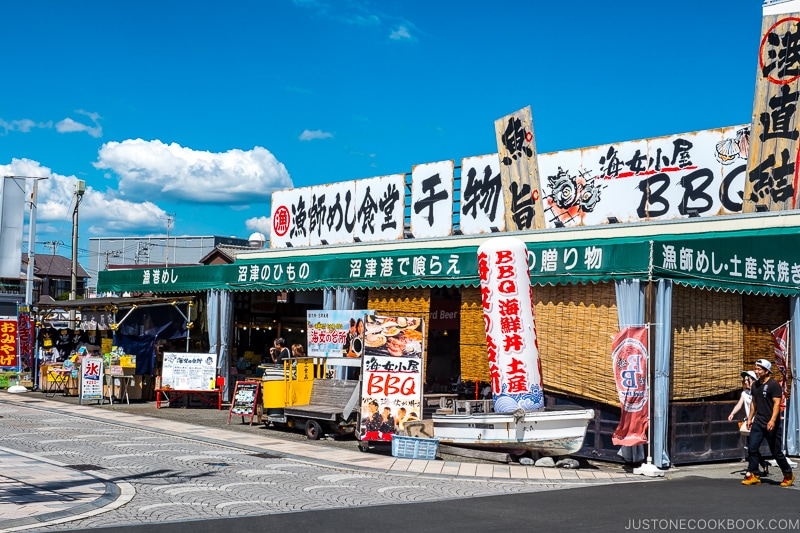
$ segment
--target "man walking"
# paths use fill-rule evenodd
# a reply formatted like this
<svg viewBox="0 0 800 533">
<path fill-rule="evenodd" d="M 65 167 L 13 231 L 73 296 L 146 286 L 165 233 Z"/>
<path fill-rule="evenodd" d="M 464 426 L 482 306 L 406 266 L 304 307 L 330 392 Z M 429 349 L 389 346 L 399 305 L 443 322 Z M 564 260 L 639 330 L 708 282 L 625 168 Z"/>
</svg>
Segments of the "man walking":
<svg viewBox="0 0 800 533">
<path fill-rule="evenodd" d="M 754 370 L 758 378 L 752 386 L 752 406 L 746 423 L 750 433 L 748 445 L 748 472 L 741 484 L 748 485 L 756 485 L 761 483 L 759 475 L 759 449 L 762 441 L 766 440 L 772 454 L 784 476 L 781 487 L 790 487 L 794 481 L 793 471 L 782 450 L 781 436 L 780 406 L 782 395 L 782 390 L 779 384 L 771 378 L 771 363 L 764 359 L 760 359 L 755 362 Z"/>
</svg>

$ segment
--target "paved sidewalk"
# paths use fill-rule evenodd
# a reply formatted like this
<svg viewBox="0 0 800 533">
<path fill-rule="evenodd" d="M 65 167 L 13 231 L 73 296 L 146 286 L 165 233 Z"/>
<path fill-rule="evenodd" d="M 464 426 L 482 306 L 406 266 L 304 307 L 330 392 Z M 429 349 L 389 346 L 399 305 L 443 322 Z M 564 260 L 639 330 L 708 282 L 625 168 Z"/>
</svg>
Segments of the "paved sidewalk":
<svg viewBox="0 0 800 533">
<path fill-rule="evenodd" d="M 373 453 L 367 453 L 303 442 L 283 440 L 269 436 L 244 433 L 228 429 L 209 427 L 100 408 L 95 405 L 77 405 L 45 399 L 36 394 L 11 394 L 0 391 L 0 403 L 14 404 L 82 418 L 90 421 L 105 421 L 124 426 L 259 452 L 278 453 L 295 460 L 323 466 L 409 476 L 434 476 L 438 478 L 463 478 L 520 481 L 532 483 L 563 484 L 564 487 L 597 484 L 644 481 L 652 479 L 626 472 L 617 465 L 604 468 L 570 470 L 517 465 L 468 463 L 404 459 Z M 104 478 L 104 473 L 92 471 L 89 464 L 82 471 L 50 459 L 0 447 L 0 517 L 13 520 L 14 527 L 5 529 L 0 518 L 0 531 L 16 531 L 35 528 L 37 524 L 67 522 L 79 516 L 91 516 L 125 504 L 134 496 L 133 486 L 117 480 L 113 482 Z M 743 464 L 729 464 L 680 468 L 669 470 L 666 479 L 689 476 L 737 479 Z"/>
</svg>

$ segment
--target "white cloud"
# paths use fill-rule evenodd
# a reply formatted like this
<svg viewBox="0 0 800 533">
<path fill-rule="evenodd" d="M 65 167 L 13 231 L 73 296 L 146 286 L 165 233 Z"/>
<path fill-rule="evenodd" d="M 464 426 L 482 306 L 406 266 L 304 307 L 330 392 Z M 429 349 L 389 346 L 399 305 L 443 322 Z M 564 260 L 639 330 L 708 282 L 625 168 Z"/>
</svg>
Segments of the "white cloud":
<svg viewBox="0 0 800 533">
<path fill-rule="evenodd" d="M 118 198 L 114 191 L 101 192 L 87 185 L 79 210 L 79 222 L 81 227 L 90 226 L 89 232 L 98 235 L 107 235 L 111 233 L 137 233 L 143 230 L 160 230 L 163 226 L 163 220 L 166 216 L 166 212 L 150 201 L 136 202 Z M 67 176 L 55 173 L 50 169 L 35 161 L 24 159 L 13 159 L 10 165 L 0 165 L 0 172 L 7 175 L 48 178 L 38 181 L 38 190 L 36 206 L 37 234 L 63 232 L 70 235 L 74 204 L 75 176 Z M 27 180 L 28 193 L 32 191 L 33 180 Z"/>
<path fill-rule="evenodd" d="M 412 39 L 411 35 L 406 27 L 401 25 L 396 29 L 391 32 L 389 38 L 393 40 L 408 40 Z"/>
<path fill-rule="evenodd" d="M 332 138 L 333 134 L 329 132 L 324 132 L 320 130 L 314 130 L 312 131 L 305 129 L 299 137 L 299 140 L 304 141 L 308 141 L 318 139 Z"/>
<path fill-rule="evenodd" d="M 102 128 L 99 124 L 100 115 L 96 113 L 77 110 L 76 113 L 87 116 L 92 122 L 93 126 L 81 123 L 68 117 L 54 124 L 53 121 L 41 122 L 36 122 L 30 119 L 23 119 L 8 121 L 0 119 L 0 128 L 4 129 L 6 134 L 11 131 L 16 131 L 24 133 L 29 133 L 33 128 L 46 129 L 54 129 L 59 133 L 85 132 L 94 138 L 98 138 L 102 136 Z"/>
<path fill-rule="evenodd" d="M 6 134 L 11 131 L 17 131 L 25 133 L 30 132 L 33 128 L 48 129 L 52 128 L 53 126 L 52 122 L 37 123 L 30 119 L 13 120 L 9 122 L 2 119 L 0 119 L 0 128 L 4 129 Z"/>
<path fill-rule="evenodd" d="M 284 165 L 265 148 L 256 147 L 248 151 L 235 149 L 222 153 L 192 150 L 174 143 L 167 145 L 159 140 L 149 141 L 136 139 L 103 144 L 99 152 L 99 161 L 93 165 L 100 169 L 108 169 L 119 177 L 119 190 L 121 195 L 135 200 L 153 198 L 169 201 L 232 204 L 244 204 L 270 201 L 272 191 L 292 187 L 292 181 Z"/>
<path fill-rule="evenodd" d="M 271 217 L 261 216 L 248 219 L 245 221 L 245 225 L 248 231 L 257 231 L 263 233 L 268 238 L 271 232 Z"/>
</svg>

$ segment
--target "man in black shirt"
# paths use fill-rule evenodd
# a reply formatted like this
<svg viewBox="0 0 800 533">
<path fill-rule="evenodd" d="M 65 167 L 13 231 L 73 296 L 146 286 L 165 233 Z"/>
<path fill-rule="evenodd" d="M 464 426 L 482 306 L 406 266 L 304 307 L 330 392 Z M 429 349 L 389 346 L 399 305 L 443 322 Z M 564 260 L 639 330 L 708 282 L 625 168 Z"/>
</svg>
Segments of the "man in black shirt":
<svg viewBox="0 0 800 533">
<path fill-rule="evenodd" d="M 779 384 L 771 378 L 771 363 L 764 359 L 758 359 L 755 364 L 754 370 L 758 379 L 753 384 L 751 389 L 752 397 L 752 404 L 746 425 L 750 431 L 748 446 L 748 472 L 741 484 L 748 485 L 756 485 L 761 483 L 759 475 L 759 448 L 763 440 L 767 441 L 770 450 L 784 476 L 781 487 L 790 487 L 794 481 L 793 471 L 782 450 L 781 436 L 780 406 L 782 395 L 782 390 Z"/>
</svg>

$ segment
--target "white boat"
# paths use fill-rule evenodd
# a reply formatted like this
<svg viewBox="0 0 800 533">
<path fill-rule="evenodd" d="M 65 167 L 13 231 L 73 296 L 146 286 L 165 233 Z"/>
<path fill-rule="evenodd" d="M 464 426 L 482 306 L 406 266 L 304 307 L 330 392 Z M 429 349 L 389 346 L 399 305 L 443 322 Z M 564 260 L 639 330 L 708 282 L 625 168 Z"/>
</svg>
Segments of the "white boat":
<svg viewBox="0 0 800 533">
<path fill-rule="evenodd" d="M 556 456 L 569 455 L 577 452 L 582 448 L 589 421 L 594 418 L 594 410 L 565 406 L 558 406 L 536 411 L 524 411 L 520 409 L 512 413 L 462 413 L 448 414 L 436 413 L 432 415 L 433 435 L 442 444 L 479 448 L 511 450 L 530 450 L 544 456 Z"/>
</svg>

